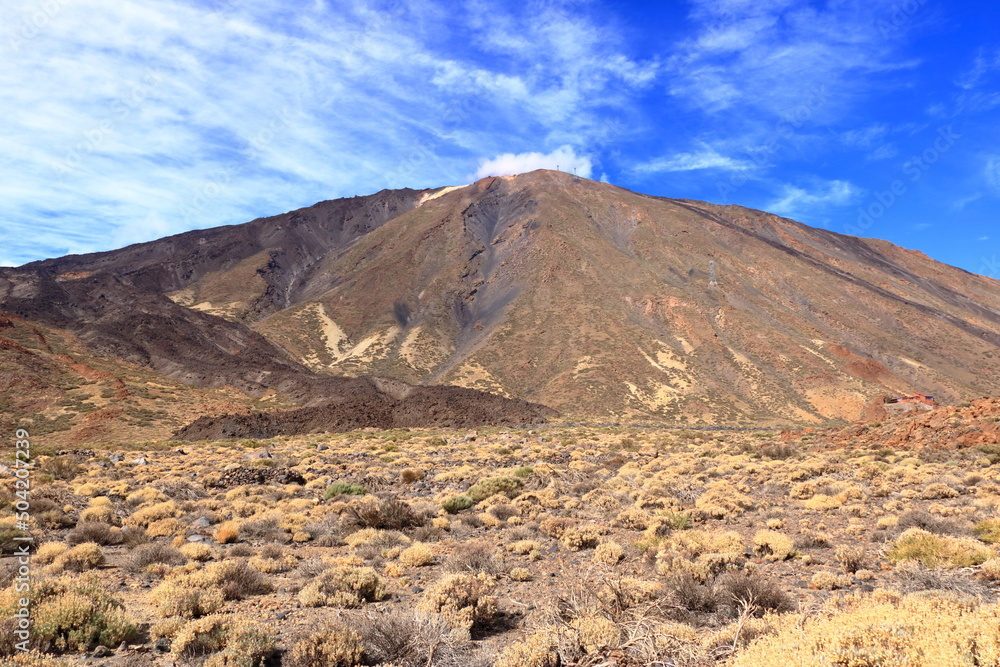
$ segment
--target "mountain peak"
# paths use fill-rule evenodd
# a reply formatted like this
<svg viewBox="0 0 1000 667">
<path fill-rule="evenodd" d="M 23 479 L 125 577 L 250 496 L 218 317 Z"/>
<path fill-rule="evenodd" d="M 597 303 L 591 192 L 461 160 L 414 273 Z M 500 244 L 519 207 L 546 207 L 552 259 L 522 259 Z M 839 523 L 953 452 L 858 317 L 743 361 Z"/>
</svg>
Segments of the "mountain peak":
<svg viewBox="0 0 1000 667">
<path fill-rule="evenodd" d="M 648 196 L 560 171 L 538 170 L 425 190 L 398 190 L 334 201 L 245 224 L 188 233 L 107 253 L 65 258 L 0 272 L 0 308 L 64 327 L 91 317 L 81 331 L 97 351 L 122 354 L 196 383 L 210 381 L 187 368 L 184 352 L 167 363 L 134 339 L 134 332 L 97 328 L 100 290 L 124 290 L 111 308 L 162 307 L 187 324 L 189 339 L 209 330 L 211 345 L 248 351 L 226 357 L 235 366 L 255 357 L 257 366 L 236 372 L 245 384 L 276 364 L 301 364 L 320 376 L 380 375 L 414 384 L 452 384 L 542 402 L 563 412 L 618 417 L 650 415 L 693 423 L 814 422 L 858 417 L 881 395 L 908 392 L 936 394 L 943 400 L 998 393 L 1000 385 L 1000 290 L 998 284 L 885 242 L 845 236 L 744 207 Z M 271 362 L 260 361 L 268 344 L 279 351 Z"/>
</svg>

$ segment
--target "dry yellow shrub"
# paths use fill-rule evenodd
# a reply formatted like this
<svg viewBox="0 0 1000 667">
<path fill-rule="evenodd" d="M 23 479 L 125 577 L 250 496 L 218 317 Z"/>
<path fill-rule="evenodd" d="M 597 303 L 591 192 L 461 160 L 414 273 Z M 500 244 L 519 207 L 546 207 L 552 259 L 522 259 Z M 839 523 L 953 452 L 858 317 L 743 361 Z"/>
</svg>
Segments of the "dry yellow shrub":
<svg viewBox="0 0 1000 667">
<path fill-rule="evenodd" d="M 980 575 L 988 581 L 996 582 L 1000 582 L 1000 557 L 995 556 L 982 564 L 980 571 Z"/>
<path fill-rule="evenodd" d="M 104 494 L 107 490 L 106 487 L 91 482 L 87 482 L 75 488 L 74 493 L 81 496 L 92 497 Z"/>
<path fill-rule="evenodd" d="M 311 607 L 331 606 L 342 607 L 358 607 L 366 602 L 381 600 L 385 594 L 385 585 L 372 568 L 343 566 L 330 569 L 323 572 L 300 591 L 299 600 L 304 606 Z"/>
<path fill-rule="evenodd" d="M 399 555 L 399 559 L 402 564 L 408 567 L 417 567 L 429 565 L 434 562 L 434 552 L 431 546 L 425 543 L 417 542 L 402 551 Z"/>
<path fill-rule="evenodd" d="M 111 502 L 107 497 L 101 496 L 90 499 L 89 506 L 80 513 L 79 522 L 100 522 L 112 525 L 120 525 L 120 521 L 116 515 L 114 508 Z"/>
<path fill-rule="evenodd" d="M 260 664 L 265 657 L 273 652 L 275 645 L 274 640 L 254 622 L 248 619 L 231 619 L 217 616 L 198 619 L 187 624 L 178 632 L 171 645 L 171 656 L 177 664 L 198 664 L 206 656 L 210 656 L 202 663 L 203 667 L 231 667 Z"/>
<path fill-rule="evenodd" d="M 880 666 L 939 667 L 955 665 L 1000 665 L 1000 607 L 996 604 L 978 605 L 946 599 L 920 596 L 893 599 L 890 595 L 854 596 L 830 606 L 830 614 L 807 616 L 796 614 L 777 618 L 778 634 L 763 637 L 732 659 L 731 667 L 800 667 L 804 665 L 839 665 L 854 667 Z"/>
<path fill-rule="evenodd" d="M 809 587 L 818 590 L 834 590 L 850 586 L 853 582 L 852 578 L 848 576 L 825 571 L 815 573 L 810 580 Z"/>
<path fill-rule="evenodd" d="M 527 539 L 517 541 L 507 546 L 507 550 L 515 554 L 522 555 L 526 555 L 534 551 L 537 551 L 541 549 L 541 545 L 538 541 Z"/>
<path fill-rule="evenodd" d="M 176 616 L 156 621 L 149 627 L 149 637 L 155 641 L 164 638 L 172 640 L 180 631 L 186 625 L 188 621 L 182 617 Z"/>
<path fill-rule="evenodd" d="M 174 501 L 167 501 L 143 507 L 137 510 L 124 521 L 125 525 L 132 526 L 145 527 L 156 521 L 169 518 L 175 518 L 181 515 L 181 512 Z"/>
<path fill-rule="evenodd" d="M 919 494 L 918 498 L 927 500 L 953 498 L 959 496 L 959 492 L 945 484 L 940 482 L 927 485 Z"/>
<path fill-rule="evenodd" d="M 588 654 L 597 654 L 606 649 L 615 649 L 620 642 L 621 632 L 619 625 L 610 619 L 596 614 L 586 614 L 571 620 L 568 625 L 574 632 L 576 642 L 583 651 Z"/>
<path fill-rule="evenodd" d="M 182 554 L 191 560 L 196 561 L 206 561 L 211 559 L 213 555 L 212 549 L 207 544 L 190 542 L 178 547 Z"/>
<path fill-rule="evenodd" d="M 743 538 L 734 531 L 718 533 L 701 530 L 688 530 L 674 533 L 662 544 L 657 556 L 657 569 L 662 574 L 686 571 L 702 581 L 724 570 L 741 559 L 744 552 Z"/>
<path fill-rule="evenodd" d="M 186 528 L 178 519 L 172 518 L 168 518 L 152 522 L 146 528 L 147 535 L 150 537 L 168 537 L 178 535 L 182 535 L 186 533 Z"/>
<path fill-rule="evenodd" d="M 597 591 L 596 595 L 609 609 L 618 607 L 631 608 L 643 603 L 655 600 L 661 595 L 663 588 L 661 583 L 630 577 L 623 577 L 606 580 Z"/>
<path fill-rule="evenodd" d="M 216 612 L 222 607 L 225 601 L 223 593 L 217 588 L 208 589 L 199 587 L 182 580 L 167 580 L 158 585 L 150 594 L 150 601 L 156 609 L 156 613 L 163 618 L 177 617 L 190 618 L 196 618 Z"/>
<path fill-rule="evenodd" d="M 485 574 L 451 574 L 444 577 L 429 588 L 417 607 L 419 611 L 440 614 L 454 627 L 467 631 L 471 630 L 475 625 L 483 623 L 491 619 L 497 611 L 497 598 L 492 595 L 496 587 L 495 579 Z"/>
<path fill-rule="evenodd" d="M 287 572 L 295 568 L 298 564 L 298 559 L 291 555 L 282 556 L 271 558 L 259 556 L 253 556 L 248 560 L 248 564 L 259 572 L 266 573 L 278 573 Z"/>
<path fill-rule="evenodd" d="M 293 645 L 285 659 L 288 664 L 294 667 L 354 667 L 360 664 L 363 648 L 359 635 L 351 629 L 337 626 L 331 626 L 311 632 Z"/>
<path fill-rule="evenodd" d="M 625 556 L 625 549 L 619 543 L 612 541 L 604 541 L 599 544 L 594 551 L 593 560 L 595 563 L 610 566 L 617 565 Z"/>
<path fill-rule="evenodd" d="M 740 491 L 734 486 L 727 482 L 721 481 L 711 484 L 695 503 L 696 508 L 708 515 L 719 519 L 737 517 L 754 507 L 753 500 Z"/>
<path fill-rule="evenodd" d="M 68 550 L 68 545 L 62 542 L 46 542 L 39 547 L 33 558 L 35 562 L 45 565 L 52 562 Z"/>
<path fill-rule="evenodd" d="M 399 578 L 405 576 L 406 572 L 406 568 L 398 562 L 390 562 L 385 564 L 383 570 L 386 576 L 394 578 Z"/>
<path fill-rule="evenodd" d="M 383 530 L 372 528 L 365 528 L 352 533 L 345 537 L 344 541 L 348 546 L 356 549 L 360 547 L 376 544 L 380 545 L 386 548 L 393 546 L 406 546 L 410 544 L 411 540 L 403 534 L 397 531 L 389 530 Z"/>
<path fill-rule="evenodd" d="M 56 573 L 63 571 L 80 572 L 100 567 L 105 561 L 105 555 L 99 544 L 89 542 L 80 544 L 65 551 L 55 558 L 47 570 Z"/>
<path fill-rule="evenodd" d="M 894 527 L 898 524 L 898 517 L 894 516 L 890 516 L 884 517 L 878 519 L 876 525 L 878 529 L 885 530 Z"/>
<path fill-rule="evenodd" d="M 562 664 L 558 651 L 558 631 L 553 628 L 545 628 L 532 634 L 502 650 L 494 663 L 494 667 L 558 667 Z"/>
<path fill-rule="evenodd" d="M 240 538 L 240 523 L 237 521 L 228 521 L 217 527 L 214 537 L 219 544 L 225 544 L 237 542 Z"/>
<path fill-rule="evenodd" d="M 844 503 L 837 498 L 822 494 L 817 494 L 804 502 L 806 508 L 817 511 L 822 511 L 836 509 L 840 508 Z"/>
<path fill-rule="evenodd" d="M 795 551 L 793 541 L 784 534 L 770 530 L 764 530 L 756 533 L 753 539 L 756 554 L 764 557 L 769 561 L 781 561 L 789 558 L 793 556 Z"/>
<path fill-rule="evenodd" d="M 129 494 L 126 498 L 126 502 L 131 505 L 137 507 L 149 503 L 154 503 L 163 502 L 167 500 L 166 496 L 158 490 L 152 487 L 146 487 Z"/>
<path fill-rule="evenodd" d="M 651 520 L 651 515 L 642 509 L 635 507 L 624 509 L 616 517 L 615 523 L 623 528 L 630 530 L 642 531 L 648 527 Z"/>
<path fill-rule="evenodd" d="M 567 528 L 563 533 L 560 539 L 563 545 L 572 551 L 578 551 L 583 549 L 592 548 L 598 545 L 601 535 L 604 531 L 600 526 L 594 525 L 586 525 L 584 526 Z"/>
</svg>

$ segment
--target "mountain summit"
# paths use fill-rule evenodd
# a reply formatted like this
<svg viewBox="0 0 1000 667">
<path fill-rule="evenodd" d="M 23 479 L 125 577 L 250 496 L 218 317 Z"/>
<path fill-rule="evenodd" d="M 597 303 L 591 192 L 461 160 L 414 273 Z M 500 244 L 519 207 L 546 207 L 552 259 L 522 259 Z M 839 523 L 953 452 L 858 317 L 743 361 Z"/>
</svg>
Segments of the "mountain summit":
<svg viewBox="0 0 1000 667">
<path fill-rule="evenodd" d="M 697 423 L 810 422 L 858 418 L 881 395 L 922 391 L 946 401 L 1000 393 L 1000 284 L 883 241 L 845 236 L 746 208 L 648 196 L 560 172 L 538 171 L 514 177 L 487 178 L 463 187 L 391 191 L 336 201 L 240 225 L 187 233 L 110 252 L 61 258 L 0 271 L 0 310 L 74 331 L 96 352 L 145 365 L 182 382 L 262 392 L 273 387 L 303 406 L 320 404 L 313 384 L 326 375 L 387 377 L 415 385 L 452 384 L 542 403 L 569 415 L 654 416 Z"/>
</svg>

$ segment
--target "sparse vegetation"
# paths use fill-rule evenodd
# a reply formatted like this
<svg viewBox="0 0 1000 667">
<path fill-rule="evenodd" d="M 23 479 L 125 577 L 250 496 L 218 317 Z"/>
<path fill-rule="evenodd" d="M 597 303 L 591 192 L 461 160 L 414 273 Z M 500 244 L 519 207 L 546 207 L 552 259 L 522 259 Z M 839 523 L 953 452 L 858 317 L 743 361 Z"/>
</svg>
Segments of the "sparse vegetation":
<svg viewBox="0 0 1000 667">
<path fill-rule="evenodd" d="M 575 427 L 542 434 L 480 430 L 473 441 L 461 433 L 427 436 L 413 430 L 391 440 L 373 432 L 254 441 L 254 446 L 205 443 L 198 457 L 177 454 L 177 445 L 149 447 L 147 464 L 118 475 L 102 454 L 73 456 L 80 468 L 71 479 L 52 479 L 38 498 L 39 513 L 52 517 L 34 561 L 58 581 L 99 581 L 100 595 L 86 601 L 70 594 L 55 618 L 103 609 L 77 630 L 50 630 L 49 653 L 86 650 L 148 624 L 150 642 L 170 642 L 169 659 L 182 664 L 252 665 L 271 651 L 276 630 L 284 639 L 283 665 L 327 665 L 530 665 L 667 664 L 730 667 L 759 654 L 758 645 L 833 632 L 808 611 L 822 607 L 854 629 L 871 607 L 911 614 L 916 596 L 971 596 L 970 618 L 985 619 L 996 610 L 1000 469 L 972 447 L 947 461 L 882 447 L 828 451 L 812 444 L 819 436 L 788 441 L 748 434 L 662 433 Z M 305 485 L 268 481 L 217 487 L 221 470 L 266 450 L 279 467 L 303 475 Z M 854 646 L 878 646 L 883 636 L 859 631 Z M 0 518 L 0 529 L 15 535 L 16 525 Z M 911 651 L 912 640 L 897 639 L 898 651 Z M 428 437 L 441 437 L 443 443 L 429 448 Z M 834 650 L 817 639 L 816 651 Z"/>
</svg>

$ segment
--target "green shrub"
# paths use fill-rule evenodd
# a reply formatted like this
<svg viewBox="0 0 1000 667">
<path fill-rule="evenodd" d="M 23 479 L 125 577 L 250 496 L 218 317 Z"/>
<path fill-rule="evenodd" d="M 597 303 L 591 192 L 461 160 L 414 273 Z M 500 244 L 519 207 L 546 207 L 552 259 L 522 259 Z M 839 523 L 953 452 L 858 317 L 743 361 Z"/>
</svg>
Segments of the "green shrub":
<svg viewBox="0 0 1000 667">
<path fill-rule="evenodd" d="M 503 494 L 509 497 L 523 486 L 523 480 L 513 477 L 493 477 L 481 480 L 468 489 L 465 494 L 475 503 L 481 502 L 483 500 L 497 494 Z"/>
<path fill-rule="evenodd" d="M 984 542 L 991 544 L 996 544 L 1000 543 L 1000 519 L 988 519 L 977 523 L 973 530 L 976 536 Z"/>
<path fill-rule="evenodd" d="M 990 558 L 991 551 L 975 540 L 937 535 L 919 528 L 910 528 L 899 536 L 888 552 L 889 559 L 894 561 L 905 560 L 916 561 L 928 568 L 941 567 L 967 567 L 981 564 Z"/>
<path fill-rule="evenodd" d="M 366 495 L 367 489 L 359 485 L 342 482 L 334 482 L 325 490 L 323 497 L 325 501 L 340 495 Z"/>
<path fill-rule="evenodd" d="M 466 494 L 461 494 L 446 499 L 440 503 L 444 510 L 450 514 L 455 514 L 471 507 L 476 503 Z"/>
</svg>

